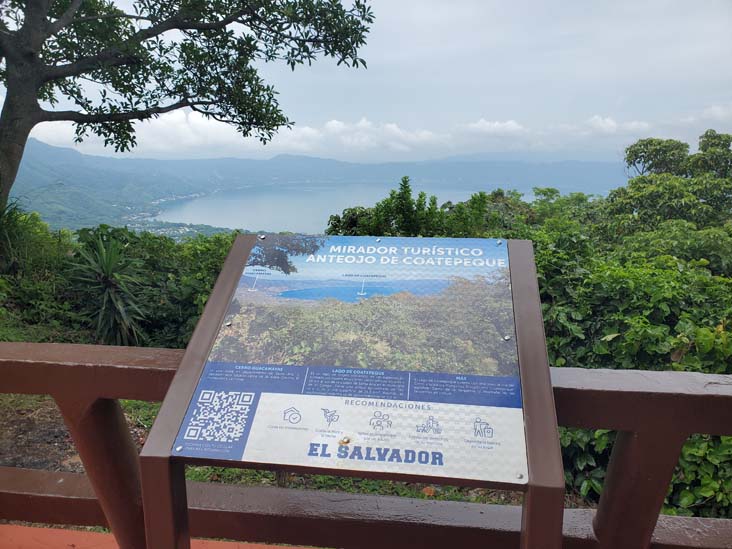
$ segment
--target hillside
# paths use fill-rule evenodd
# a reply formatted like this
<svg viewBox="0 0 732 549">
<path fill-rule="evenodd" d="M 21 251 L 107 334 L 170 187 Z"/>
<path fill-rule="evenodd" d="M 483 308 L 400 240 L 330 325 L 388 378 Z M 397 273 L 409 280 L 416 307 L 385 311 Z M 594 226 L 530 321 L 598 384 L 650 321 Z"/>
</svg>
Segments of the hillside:
<svg viewBox="0 0 732 549">
<path fill-rule="evenodd" d="M 500 160 L 494 154 L 484 158 L 456 157 L 435 161 L 364 164 L 300 156 L 283 155 L 267 160 L 225 158 L 196 160 L 167 160 L 116 158 L 82 154 L 72 149 L 55 147 L 30 139 L 13 194 L 25 208 L 38 211 L 53 228 L 79 228 L 104 223 L 122 225 L 154 227 L 145 221 L 162 209 L 166 202 L 243 188 L 251 185 L 272 187 L 316 183 L 325 188 L 339 188 L 353 184 L 393 185 L 407 173 L 415 185 L 441 185 L 447 190 L 488 191 L 498 187 L 515 189 L 528 195 L 535 186 L 551 186 L 565 193 L 576 191 L 604 194 L 625 182 L 626 178 L 620 162 Z"/>
</svg>

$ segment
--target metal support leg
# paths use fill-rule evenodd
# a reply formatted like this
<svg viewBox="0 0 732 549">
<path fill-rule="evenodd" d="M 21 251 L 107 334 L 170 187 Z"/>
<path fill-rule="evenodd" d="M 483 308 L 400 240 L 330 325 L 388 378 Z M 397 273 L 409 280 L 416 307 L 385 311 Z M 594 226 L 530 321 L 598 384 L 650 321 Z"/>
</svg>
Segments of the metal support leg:
<svg viewBox="0 0 732 549">
<path fill-rule="evenodd" d="M 174 462 L 168 457 L 141 455 L 141 462 L 144 508 L 147 538 L 147 548 L 152 549 L 190 549 L 190 536 L 188 522 L 187 496 L 185 482 L 185 468 L 183 464 Z"/>
<path fill-rule="evenodd" d="M 521 549 L 562 549 L 563 539 L 564 485 L 560 487 L 529 486 L 528 491 L 524 494 L 521 533 Z"/>
</svg>

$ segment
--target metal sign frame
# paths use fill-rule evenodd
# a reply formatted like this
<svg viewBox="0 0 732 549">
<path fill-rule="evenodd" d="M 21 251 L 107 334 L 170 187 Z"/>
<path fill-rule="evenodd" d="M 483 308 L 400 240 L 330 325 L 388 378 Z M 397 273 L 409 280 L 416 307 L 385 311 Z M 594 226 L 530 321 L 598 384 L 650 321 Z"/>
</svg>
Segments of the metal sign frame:
<svg viewBox="0 0 732 549">
<path fill-rule="evenodd" d="M 257 242 L 257 235 L 239 235 L 233 245 L 168 391 L 140 456 L 143 499 L 148 547 L 158 549 L 188 549 L 190 545 L 185 480 L 185 465 L 206 465 L 241 468 L 298 471 L 308 473 L 454 485 L 467 485 L 524 492 L 521 547 L 558 549 L 561 545 L 564 498 L 564 478 L 553 393 L 550 377 L 532 243 L 525 240 L 507 240 L 520 380 L 522 390 L 527 459 L 529 476 L 528 481 L 514 484 L 406 474 L 357 471 L 299 466 L 287 466 L 176 456 L 171 456 L 171 450 L 184 417 L 251 251 Z"/>
</svg>

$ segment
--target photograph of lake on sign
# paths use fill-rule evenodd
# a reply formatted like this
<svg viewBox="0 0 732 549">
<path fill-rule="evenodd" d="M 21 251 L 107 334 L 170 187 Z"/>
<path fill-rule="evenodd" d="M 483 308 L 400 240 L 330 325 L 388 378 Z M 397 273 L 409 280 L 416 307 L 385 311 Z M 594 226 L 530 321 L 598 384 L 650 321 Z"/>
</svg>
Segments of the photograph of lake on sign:
<svg viewBox="0 0 732 549">
<path fill-rule="evenodd" d="M 208 360 L 213 362 L 343 367 L 491 376 L 518 376 L 507 244 L 491 239 L 462 239 L 284 236 L 267 236 L 254 247 Z"/>
</svg>

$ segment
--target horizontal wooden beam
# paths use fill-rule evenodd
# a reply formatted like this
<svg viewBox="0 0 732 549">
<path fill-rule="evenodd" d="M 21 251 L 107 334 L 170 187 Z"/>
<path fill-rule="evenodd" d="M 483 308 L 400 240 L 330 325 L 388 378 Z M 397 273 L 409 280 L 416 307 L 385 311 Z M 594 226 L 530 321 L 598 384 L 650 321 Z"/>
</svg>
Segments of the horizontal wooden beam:
<svg viewBox="0 0 732 549">
<path fill-rule="evenodd" d="M 732 403 L 732 376 L 681 372 L 561 368 L 551 368 L 559 424 L 565 426 L 637 431 L 652 430 L 661 423 L 671 423 L 684 432 L 723 435 L 732 435 L 732 423 L 728 419 Z M 85 345 L 10 343 L 0 343 L 0 391 L 7 393 L 93 395 L 102 398 L 116 398 L 159 401 L 163 399 L 183 355 L 183 350 Z"/>
<path fill-rule="evenodd" d="M 551 373 L 559 424 L 572 427 L 599 428 L 636 432 L 654 430 L 671 425 L 678 431 L 719 435 L 732 435 L 732 423 L 729 419 L 732 406 L 732 375 L 721 375 L 686 372 L 567 368 L 551 368 Z"/>
<path fill-rule="evenodd" d="M 271 543 L 282 543 L 345 547 L 351 549 L 413 547 L 433 548 L 456 547 L 519 547 L 521 507 L 402 498 L 398 497 L 189 482 L 188 487 L 191 530 L 194 536 L 224 538 Z M 105 525 L 104 516 L 85 475 L 0 467 L 0 519 L 59 524 Z M 732 533 L 732 520 L 661 516 L 651 544 L 651 549 L 728 549 Z M 593 509 L 566 509 L 564 516 L 564 547 L 572 549 L 595 549 L 597 545 L 592 529 Z"/>
<path fill-rule="evenodd" d="M 0 343 L 0 391 L 6 393 L 46 394 L 70 397 L 81 395 L 86 398 L 93 396 L 99 398 L 113 398 L 153 401 L 162 401 L 183 356 L 183 350 L 151 348 L 71 344 L 29 343 Z"/>
<path fill-rule="evenodd" d="M 82 526 L 101 526 L 108 527 L 104 514 L 86 475 L 9 467 L 0 467 L 0 519 L 51 524 L 70 524 Z"/>
</svg>

